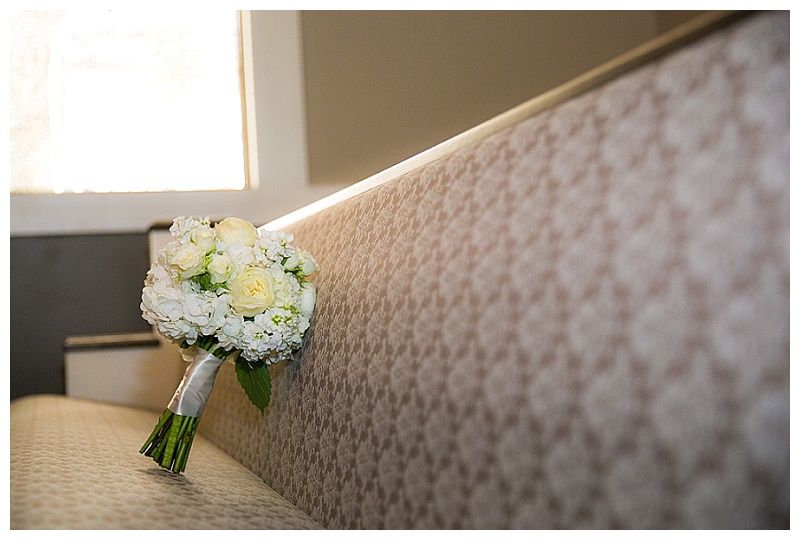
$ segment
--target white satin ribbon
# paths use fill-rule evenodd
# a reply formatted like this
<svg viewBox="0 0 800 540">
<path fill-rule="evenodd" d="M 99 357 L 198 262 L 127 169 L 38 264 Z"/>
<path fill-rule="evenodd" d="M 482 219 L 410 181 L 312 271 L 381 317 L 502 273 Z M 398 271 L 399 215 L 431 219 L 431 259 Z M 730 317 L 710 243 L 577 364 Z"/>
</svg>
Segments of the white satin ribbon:
<svg viewBox="0 0 800 540">
<path fill-rule="evenodd" d="M 210 394 L 219 368 L 224 361 L 202 349 L 194 347 L 188 351 L 181 350 L 184 360 L 191 362 L 186 371 L 183 378 L 167 408 L 174 413 L 183 416 L 198 418 L 200 417 Z"/>
</svg>

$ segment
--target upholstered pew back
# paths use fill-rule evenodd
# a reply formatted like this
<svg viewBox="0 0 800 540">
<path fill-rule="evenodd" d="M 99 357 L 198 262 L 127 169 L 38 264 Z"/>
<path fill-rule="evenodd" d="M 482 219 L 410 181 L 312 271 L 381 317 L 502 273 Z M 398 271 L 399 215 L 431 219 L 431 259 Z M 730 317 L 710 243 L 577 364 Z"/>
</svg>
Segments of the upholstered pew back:
<svg viewBox="0 0 800 540">
<path fill-rule="evenodd" d="M 248 402 L 228 365 L 222 368 L 200 427 L 202 433 L 327 528 L 787 527 L 789 502 L 789 15 L 770 13 L 750 17 L 623 76 L 467 144 L 288 226 L 296 244 L 314 254 L 319 264 L 317 307 L 304 349 L 294 363 L 274 369 L 272 401 L 264 417 Z"/>
</svg>

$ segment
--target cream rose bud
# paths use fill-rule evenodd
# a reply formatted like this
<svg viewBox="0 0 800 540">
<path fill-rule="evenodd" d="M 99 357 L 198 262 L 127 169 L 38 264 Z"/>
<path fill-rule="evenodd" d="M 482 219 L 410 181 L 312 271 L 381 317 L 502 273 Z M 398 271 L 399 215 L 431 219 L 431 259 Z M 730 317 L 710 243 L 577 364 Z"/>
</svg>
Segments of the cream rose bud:
<svg viewBox="0 0 800 540">
<path fill-rule="evenodd" d="M 257 230 L 250 222 L 234 217 L 230 217 L 223 220 L 215 226 L 216 235 L 219 240 L 226 243 L 240 243 L 252 247 L 259 236 Z"/>
<path fill-rule="evenodd" d="M 251 266 L 246 268 L 229 281 L 231 300 L 231 305 L 237 313 L 246 317 L 253 317 L 265 312 L 272 304 L 274 299 L 273 286 L 273 279 L 269 272 L 263 268 Z"/>
<path fill-rule="evenodd" d="M 230 257 L 224 253 L 213 253 L 210 257 L 206 270 L 210 274 L 212 283 L 223 283 L 227 281 L 231 274 L 232 270 L 232 262 Z"/>
<path fill-rule="evenodd" d="M 301 286 L 298 309 L 307 319 L 311 318 L 316 302 L 316 292 L 314 284 L 310 282 L 306 282 Z"/>
<path fill-rule="evenodd" d="M 205 252 L 196 245 L 189 243 L 183 244 L 172 244 L 168 247 L 167 260 L 169 264 L 178 270 L 181 278 L 186 279 L 196 275 L 202 273 L 205 260 Z"/>
</svg>

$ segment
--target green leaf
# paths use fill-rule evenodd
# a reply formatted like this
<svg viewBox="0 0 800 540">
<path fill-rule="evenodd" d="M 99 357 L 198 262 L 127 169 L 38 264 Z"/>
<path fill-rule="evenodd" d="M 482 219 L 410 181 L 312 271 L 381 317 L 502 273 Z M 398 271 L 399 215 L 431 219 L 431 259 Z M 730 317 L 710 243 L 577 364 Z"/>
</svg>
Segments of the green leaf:
<svg viewBox="0 0 800 540">
<path fill-rule="evenodd" d="M 261 411 L 262 415 L 270 400 L 271 390 L 271 380 L 267 365 L 263 362 L 250 362 L 240 357 L 236 361 L 235 368 L 238 379 L 242 387 L 252 403 Z"/>
</svg>

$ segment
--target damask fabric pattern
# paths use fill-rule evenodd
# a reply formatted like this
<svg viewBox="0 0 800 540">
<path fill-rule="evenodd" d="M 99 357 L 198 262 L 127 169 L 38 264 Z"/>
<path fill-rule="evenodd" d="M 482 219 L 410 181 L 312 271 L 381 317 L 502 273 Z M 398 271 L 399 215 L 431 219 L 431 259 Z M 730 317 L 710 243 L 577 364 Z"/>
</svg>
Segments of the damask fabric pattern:
<svg viewBox="0 0 800 540">
<path fill-rule="evenodd" d="M 749 18 L 665 58 L 435 162 L 292 225 L 296 244 L 314 254 L 320 265 L 317 308 L 303 353 L 292 365 L 273 371 L 273 399 L 264 417 L 246 400 L 229 365 L 221 370 L 200 430 L 327 528 L 785 528 L 789 518 L 789 15 L 771 13 Z"/>
<path fill-rule="evenodd" d="M 10 529 L 308 529 L 321 528 L 312 519 L 282 498 L 257 477 L 224 453 L 200 437 L 195 439 L 190 459 L 190 474 L 179 475 L 163 470 L 150 459 L 136 452 L 159 419 L 152 412 L 58 396 L 37 396 L 17 399 L 11 405 L 10 458 Z"/>
</svg>

